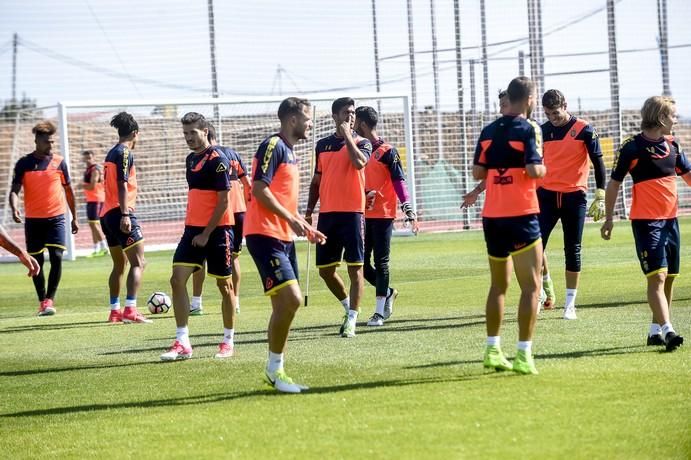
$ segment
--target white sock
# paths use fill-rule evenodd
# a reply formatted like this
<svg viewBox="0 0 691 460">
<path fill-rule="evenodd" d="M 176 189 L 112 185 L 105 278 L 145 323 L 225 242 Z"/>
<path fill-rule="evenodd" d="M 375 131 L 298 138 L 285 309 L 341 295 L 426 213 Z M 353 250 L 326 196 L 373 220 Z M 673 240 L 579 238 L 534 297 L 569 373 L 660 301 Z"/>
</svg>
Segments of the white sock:
<svg viewBox="0 0 691 460">
<path fill-rule="evenodd" d="M 189 331 L 187 326 L 183 327 L 180 327 L 176 328 L 176 340 L 180 342 L 183 346 L 187 347 L 191 347 L 189 336 Z"/>
<path fill-rule="evenodd" d="M 201 309 L 202 307 L 202 296 L 192 296 L 190 302 L 190 308 L 193 309 Z"/>
<path fill-rule="evenodd" d="M 384 315 L 384 310 L 386 299 L 386 297 L 382 297 L 378 296 L 376 298 L 376 302 L 375 313 L 376 313 L 383 317 Z"/>
<path fill-rule="evenodd" d="M 519 341 L 517 346 L 518 350 L 524 351 L 527 353 L 531 353 L 532 341 Z"/>
<path fill-rule="evenodd" d="M 661 331 L 664 338 L 668 333 L 672 332 L 676 332 L 675 331 L 671 323 L 670 322 L 664 323 L 661 328 Z"/>
<path fill-rule="evenodd" d="M 234 336 L 234 329 L 232 329 L 224 328 L 224 332 L 223 343 L 225 343 L 231 345 L 233 344 Z"/>
<path fill-rule="evenodd" d="M 488 336 L 487 339 L 487 343 L 486 341 L 487 346 L 494 346 L 499 347 L 500 345 L 501 340 L 500 336 Z"/>
<path fill-rule="evenodd" d="M 99 251 L 101 246 L 99 241 L 98 243 L 94 244 L 94 250 L 93 248 L 94 252 L 95 252 Z"/>
<path fill-rule="evenodd" d="M 660 335 L 661 333 L 661 327 L 660 325 L 655 323 L 651 323 L 649 330 L 649 336 L 653 337 L 651 336 Z"/>
<path fill-rule="evenodd" d="M 100 249 L 104 250 L 108 248 L 106 240 L 102 240 L 98 243 L 99 249 Z"/>
<path fill-rule="evenodd" d="M 116 303 L 110 304 L 110 309 L 113 310 L 120 310 L 120 303 L 118 302 Z"/>
<path fill-rule="evenodd" d="M 136 304 L 137 304 L 136 298 L 134 299 L 126 299 L 125 304 L 125 308 L 136 308 Z"/>
<path fill-rule="evenodd" d="M 359 311 L 350 309 L 348 312 L 348 317 L 349 321 L 356 321 L 359 313 Z"/>
<path fill-rule="evenodd" d="M 346 297 L 346 298 L 340 301 L 344 309 L 347 315 L 350 309 L 350 304 L 349 297 Z"/>
<path fill-rule="evenodd" d="M 267 364 L 267 372 L 270 374 L 274 374 L 278 371 L 283 369 L 284 361 L 284 353 L 274 353 L 269 350 L 269 356 Z"/>
<path fill-rule="evenodd" d="M 575 302 L 577 293 L 577 289 L 568 289 L 567 287 L 566 291 L 565 308 L 575 308 Z"/>
<path fill-rule="evenodd" d="M 547 282 L 551 281 L 551 278 L 550 273 L 547 273 L 543 275 L 543 282 Z"/>
</svg>

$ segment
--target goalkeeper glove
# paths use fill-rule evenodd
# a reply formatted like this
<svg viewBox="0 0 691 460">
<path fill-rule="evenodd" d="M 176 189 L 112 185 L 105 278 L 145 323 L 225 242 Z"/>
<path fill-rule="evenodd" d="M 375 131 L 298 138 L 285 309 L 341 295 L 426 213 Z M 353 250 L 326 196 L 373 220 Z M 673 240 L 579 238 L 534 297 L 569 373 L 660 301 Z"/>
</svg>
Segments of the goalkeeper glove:
<svg viewBox="0 0 691 460">
<path fill-rule="evenodd" d="M 405 202 L 401 204 L 401 210 L 405 215 L 405 223 L 409 223 L 417 220 L 417 216 L 415 212 L 414 212 L 410 203 L 409 202 Z"/>
<path fill-rule="evenodd" d="M 605 189 L 596 189 L 595 196 L 593 201 L 590 206 L 588 211 L 587 216 L 592 217 L 595 222 L 599 221 L 601 218 L 605 216 Z"/>
</svg>

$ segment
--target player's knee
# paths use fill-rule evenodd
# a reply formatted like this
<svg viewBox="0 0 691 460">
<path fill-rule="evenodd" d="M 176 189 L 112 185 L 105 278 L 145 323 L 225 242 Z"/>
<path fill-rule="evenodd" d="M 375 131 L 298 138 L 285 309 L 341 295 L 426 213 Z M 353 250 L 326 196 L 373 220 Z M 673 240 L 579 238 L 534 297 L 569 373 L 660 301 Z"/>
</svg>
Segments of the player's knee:
<svg viewBox="0 0 691 460">
<path fill-rule="evenodd" d="M 226 296 L 231 294 L 233 292 L 232 283 L 232 279 L 230 278 L 225 278 L 223 279 L 220 278 L 216 279 L 216 284 L 222 296 Z"/>
<path fill-rule="evenodd" d="M 576 272 L 581 272 L 581 244 L 574 244 L 569 247 L 565 248 L 565 266 L 567 271 Z"/>
<path fill-rule="evenodd" d="M 172 289 L 177 289 L 182 287 L 186 287 L 186 280 L 178 273 L 173 273 L 173 274 L 170 279 L 170 284 Z"/>
<path fill-rule="evenodd" d="M 326 281 L 330 280 L 334 277 L 335 273 L 335 268 L 329 267 L 327 268 L 320 268 L 319 271 L 319 275 L 322 279 Z"/>
</svg>

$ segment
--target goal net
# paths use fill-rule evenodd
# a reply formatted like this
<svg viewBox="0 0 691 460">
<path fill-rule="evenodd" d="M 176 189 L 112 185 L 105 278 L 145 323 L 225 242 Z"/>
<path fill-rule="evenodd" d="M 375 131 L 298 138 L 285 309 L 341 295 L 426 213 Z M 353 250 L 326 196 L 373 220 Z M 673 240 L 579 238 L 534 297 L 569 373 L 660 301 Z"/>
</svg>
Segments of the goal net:
<svg viewBox="0 0 691 460">
<path fill-rule="evenodd" d="M 102 162 L 110 148 L 117 142 L 117 131 L 108 125 L 112 117 L 122 110 L 133 114 L 140 128 L 139 140 L 133 152 L 137 171 L 138 190 L 136 212 L 146 240 L 146 250 L 170 249 L 175 247 L 183 231 L 187 196 L 184 159 L 189 153 L 181 130 L 180 119 L 186 112 L 194 111 L 202 114 L 214 124 L 221 145 L 232 147 L 240 153 L 247 168 L 251 168 L 252 159 L 261 141 L 281 128 L 276 114 L 279 105 L 285 96 L 268 96 L 242 99 L 215 99 L 155 101 L 117 101 L 60 103 L 56 106 L 21 112 L 13 123 L 0 123 L 0 141 L 10 142 L 9 155 L 0 156 L 0 181 L 4 198 L 9 192 L 14 164 L 21 156 L 33 151 L 34 146 L 31 128 L 38 120 L 51 119 L 58 127 L 54 151 L 62 153 L 68 163 L 77 202 L 77 213 L 81 227 L 77 236 L 68 235 L 68 258 L 89 254 L 92 247 L 91 234 L 87 224 L 82 179 L 85 168 L 81 153 L 85 150 L 94 151 L 97 161 Z M 412 153 L 411 119 L 406 95 L 361 94 L 352 96 L 358 105 L 373 106 L 380 114 L 378 133 L 399 149 L 406 169 L 413 203 L 415 199 L 414 163 L 408 160 Z M 306 95 L 313 107 L 313 127 L 308 140 L 297 143 L 295 150 L 299 160 L 300 182 L 299 211 L 304 212 L 314 165 L 314 149 L 316 141 L 333 133 L 335 128 L 331 115 L 331 105 L 335 97 Z M 1 222 L 19 244 L 24 245 L 23 225 L 13 223 L 10 209 L 5 205 Z M 398 215 L 397 226 L 403 230 L 402 216 Z"/>
</svg>

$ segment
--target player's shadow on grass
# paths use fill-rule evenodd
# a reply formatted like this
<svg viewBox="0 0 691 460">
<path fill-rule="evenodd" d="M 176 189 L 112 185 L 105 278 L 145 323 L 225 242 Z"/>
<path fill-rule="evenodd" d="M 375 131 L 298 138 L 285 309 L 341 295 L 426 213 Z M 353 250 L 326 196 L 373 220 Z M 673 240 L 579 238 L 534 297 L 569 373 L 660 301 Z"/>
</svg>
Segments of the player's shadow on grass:
<svg viewBox="0 0 691 460">
<path fill-rule="evenodd" d="M 7 334 L 24 332 L 43 331 L 69 329 L 73 329 L 99 327 L 116 327 L 118 326 L 102 321 L 93 321 L 89 322 L 61 323 L 54 323 L 34 324 L 22 326 L 17 326 L 1 329 L 0 330 L 0 334 Z M 41 319 L 40 321 L 49 321 L 47 320 Z"/>
<path fill-rule="evenodd" d="M 12 413 L 0 414 L 0 417 L 9 418 L 76 414 L 88 412 L 124 409 L 143 409 L 147 408 L 185 406 L 203 404 L 210 404 L 233 401 L 256 397 L 291 397 L 276 392 L 268 386 L 264 389 L 260 389 L 230 393 L 220 393 L 195 396 L 144 401 L 137 401 L 96 404 L 89 404 L 14 412 Z M 436 377 L 405 379 L 383 380 L 367 382 L 351 383 L 331 386 L 313 387 L 298 397 L 303 398 L 315 394 L 328 394 L 349 391 L 366 390 L 380 388 L 462 382 L 495 377 L 495 373 L 489 374 L 483 373 L 440 378 Z"/>
<path fill-rule="evenodd" d="M 646 351 L 647 347 L 643 346 L 622 346 L 587 350 L 582 350 L 560 353 L 536 353 L 534 356 L 535 360 L 563 359 L 574 358 L 592 357 L 627 354 L 642 353 Z M 480 364 L 484 361 L 481 359 L 473 360 L 457 360 L 433 363 L 404 367 L 404 369 L 421 369 L 461 365 L 474 364 Z"/>
<path fill-rule="evenodd" d="M 586 304 L 578 304 L 577 307 L 578 309 L 582 308 L 591 309 L 610 308 L 623 307 L 634 305 L 642 305 L 647 307 L 647 302 L 645 298 L 641 297 L 640 299 L 636 300 L 619 301 L 609 302 L 598 302 Z M 675 298 L 673 299 L 675 303 L 680 302 L 687 302 L 691 300 L 690 296 L 685 298 Z"/>
<path fill-rule="evenodd" d="M 5 371 L 0 371 L 0 377 L 9 377 L 31 375 L 50 373 L 66 372 L 104 369 L 119 368 L 144 365 L 152 365 L 164 364 L 159 361 L 147 361 L 145 362 L 113 363 L 105 364 L 97 364 L 66 367 L 54 368 L 45 368 Z"/>
</svg>

